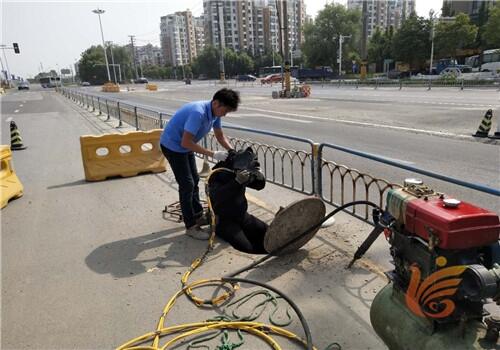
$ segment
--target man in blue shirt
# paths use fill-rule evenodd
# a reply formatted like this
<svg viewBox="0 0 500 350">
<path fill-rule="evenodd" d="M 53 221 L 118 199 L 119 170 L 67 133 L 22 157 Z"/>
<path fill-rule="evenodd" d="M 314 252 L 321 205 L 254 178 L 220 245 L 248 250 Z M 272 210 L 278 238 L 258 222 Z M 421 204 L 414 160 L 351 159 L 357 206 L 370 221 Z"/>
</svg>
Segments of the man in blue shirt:
<svg viewBox="0 0 500 350">
<path fill-rule="evenodd" d="M 174 173 L 179 189 L 179 199 L 183 218 L 187 234 L 196 239 L 209 239 L 209 233 L 200 229 L 198 224 L 203 217 L 203 208 L 200 202 L 198 185 L 199 179 L 194 152 L 212 157 L 217 161 L 224 161 L 228 155 L 227 151 L 211 151 L 196 143 L 209 133 L 212 128 L 218 142 L 227 150 L 232 148 L 222 131 L 220 118 L 233 111 L 237 110 L 240 100 L 238 92 L 224 88 L 215 93 L 211 101 L 199 101 L 186 104 L 176 112 L 165 127 L 160 139 L 160 146 Z"/>
</svg>

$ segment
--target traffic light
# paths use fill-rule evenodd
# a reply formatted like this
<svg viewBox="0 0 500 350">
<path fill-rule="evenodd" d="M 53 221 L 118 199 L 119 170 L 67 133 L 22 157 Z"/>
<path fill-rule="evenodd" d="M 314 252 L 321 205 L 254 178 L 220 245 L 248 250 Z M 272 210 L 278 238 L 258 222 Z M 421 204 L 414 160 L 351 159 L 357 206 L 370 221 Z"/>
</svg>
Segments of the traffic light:
<svg viewBox="0 0 500 350">
<path fill-rule="evenodd" d="M 18 43 L 13 43 L 13 46 L 15 54 L 19 54 L 20 52 L 19 48 Z"/>
</svg>

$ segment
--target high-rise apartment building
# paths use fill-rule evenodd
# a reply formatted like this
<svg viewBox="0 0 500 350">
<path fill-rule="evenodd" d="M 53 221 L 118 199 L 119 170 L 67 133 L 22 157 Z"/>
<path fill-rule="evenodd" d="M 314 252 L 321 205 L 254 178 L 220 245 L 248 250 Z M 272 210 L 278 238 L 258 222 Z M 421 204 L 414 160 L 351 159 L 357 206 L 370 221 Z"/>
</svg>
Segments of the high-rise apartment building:
<svg viewBox="0 0 500 350">
<path fill-rule="evenodd" d="M 180 12 L 161 17 L 160 28 L 160 40 L 163 53 L 166 63 L 175 66 L 188 64 L 192 62 L 197 55 L 197 48 L 194 21 L 191 13 L 189 10 Z"/>
<path fill-rule="evenodd" d="M 468 14 L 471 19 L 475 19 L 480 13 L 482 7 L 484 9 L 494 5 L 497 0 L 475 0 L 469 1 L 459 0 L 461 1 L 453 0 L 443 0 L 443 8 L 447 12 L 443 15 L 450 16 L 454 16 L 460 13 Z"/>
<path fill-rule="evenodd" d="M 377 27 L 383 30 L 392 27 L 396 29 L 400 27 L 403 20 L 409 17 L 415 10 L 415 0 L 388 0 L 384 1 L 374 0 L 348 0 L 348 9 L 357 9 L 362 10 L 363 4 L 366 1 L 368 5 L 368 36 L 372 35 Z"/>
<path fill-rule="evenodd" d="M 198 54 L 204 49 L 205 45 L 205 36 L 204 19 L 203 14 L 202 16 L 193 18 L 193 22 L 195 35 L 195 42 L 196 50 Z"/>
<path fill-rule="evenodd" d="M 303 35 L 302 31 L 306 18 L 304 0 L 287 0 L 287 15 L 283 15 L 283 0 L 203 0 L 205 24 L 205 41 L 217 47 L 221 46 L 230 48 L 236 51 L 246 51 L 252 55 L 258 55 L 273 51 L 279 51 L 281 39 L 279 19 L 281 19 L 281 27 L 284 28 L 284 20 L 288 20 L 289 50 L 298 50 L 303 41 Z"/>
<path fill-rule="evenodd" d="M 162 65 L 164 62 L 161 48 L 152 45 L 152 44 L 148 44 L 144 46 L 136 46 L 135 49 L 137 59 L 140 64 L 145 65 Z"/>
</svg>

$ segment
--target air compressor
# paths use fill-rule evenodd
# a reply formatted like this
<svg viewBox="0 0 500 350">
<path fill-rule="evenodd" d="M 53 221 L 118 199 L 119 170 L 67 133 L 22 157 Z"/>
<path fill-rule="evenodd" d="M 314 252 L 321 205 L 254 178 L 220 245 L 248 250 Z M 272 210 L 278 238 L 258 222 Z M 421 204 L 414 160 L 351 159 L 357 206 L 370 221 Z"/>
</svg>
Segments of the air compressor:
<svg viewBox="0 0 500 350">
<path fill-rule="evenodd" d="M 386 273 L 390 281 L 375 297 L 370 309 L 370 320 L 375 331 L 390 349 L 499 349 L 500 313 L 500 271 L 499 218 L 496 213 L 436 192 L 418 179 L 406 179 L 402 188 L 395 188 L 388 191 L 385 212 L 374 211 L 375 228 L 356 253 L 350 265 L 364 254 L 379 235 L 383 233 L 389 244 L 394 270 Z"/>
</svg>

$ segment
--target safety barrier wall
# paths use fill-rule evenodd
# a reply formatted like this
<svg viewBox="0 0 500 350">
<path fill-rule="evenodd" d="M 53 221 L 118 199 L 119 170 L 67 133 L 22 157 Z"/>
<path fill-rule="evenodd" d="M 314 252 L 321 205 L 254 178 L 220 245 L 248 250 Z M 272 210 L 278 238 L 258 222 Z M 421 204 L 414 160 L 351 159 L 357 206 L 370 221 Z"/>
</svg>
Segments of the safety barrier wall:
<svg viewBox="0 0 500 350">
<path fill-rule="evenodd" d="M 0 173 L 0 185 L 1 189 L 0 208 L 4 208 L 8 203 L 10 199 L 21 197 L 23 194 L 23 187 L 12 166 L 12 153 L 10 147 L 6 145 L 0 145 L 0 162 L 1 166 Z"/>
<path fill-rule="evenodd" d="M 118 176 L 126 177 L 138 175 L 138 174 L 148 172 L 158 173 L 166 170 L 166 161 L 159 147 L 159 140 L 162 130 L 157 128 L 156 130 L 144 132 L 131 132 L 124 134 L 110 134 L 98 136 L 81 136 L 80 139 L 82 159 L 85 173 L 85 177 L 87 181 L 100 181 L 109 177 Z"/>
<path fill-rule="evenodd" d="M 386 193 L 391 188 L 400 186 L 395 183 L 362 171 L 346 165 L 342 165 L 324 158 L 325 150 L 333 150 L 388 165 L 394 169 L 405 170 L 409 174 L 420 174 L 432 179 L 437 179 L 445 183 L 457 185 L 494 196 L 500 196 L 500 190 L 477 184 L 467 182 L 378 157 L 353 149 L 326 143 L 315 143 L 311 140 L 267 131 L 228 125 L 223 128 L 247 134 L 269 136 L 277 143 L 279 139 L 286 140 L 301 144 L 303 149 L 297 150 L 278 146 L 252 140 L 230 137 L 231 144 L 237 148 L 250 146 L 257 152 L 262 169 L 268 181 L 283 187 L 306 194 L 313 194 L 319 196 L 328 203 L 338 207 L 352 200 L 371 200 L 383 207 Z M 123 121 L 142 130 L 149 130 L 151 125 L 161 129 L 171 115 L 166 112 L 149 108 L 134 106 L 107 99 L 104 105 L 111 106 L 117 106 L 121 116 L 120 122 Z M 85 106 L 92 109 L 92 101 L 99 99 L 102 105 L 103 98 L 75 91 L 64 91 L 65 96 L 84 102 L 83 95 L 87 95 L 89 102 Z M 349 213 L 365 221 L 369 218 L 368 207 L 352 207 Z M 217 150 L 219 146 L 213 134 L 209 134 L 203 141 L 203 145 L 207 148 Z"/>
</svg>

